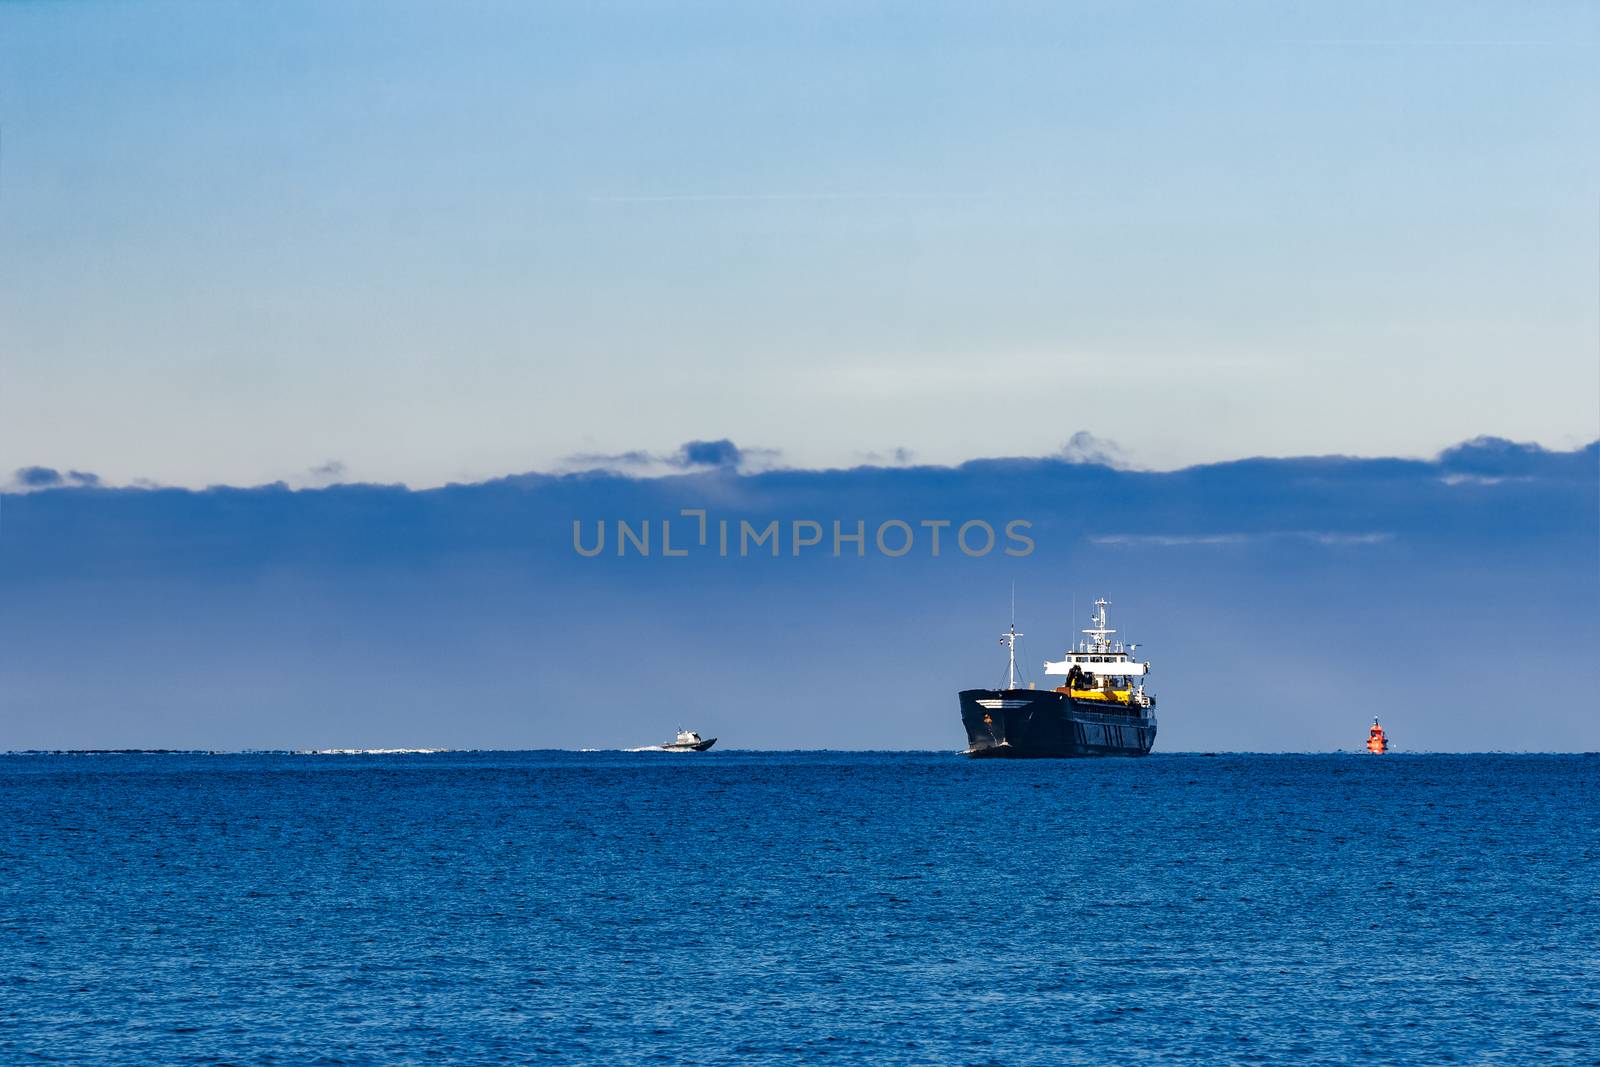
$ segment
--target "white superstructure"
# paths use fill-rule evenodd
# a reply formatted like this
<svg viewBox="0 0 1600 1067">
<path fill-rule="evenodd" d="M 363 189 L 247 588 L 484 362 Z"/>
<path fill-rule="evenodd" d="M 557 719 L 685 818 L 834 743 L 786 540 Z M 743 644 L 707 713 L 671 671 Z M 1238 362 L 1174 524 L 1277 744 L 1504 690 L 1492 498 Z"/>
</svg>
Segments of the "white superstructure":
<svg viewBox="0 0 1600 1067">
<path fill-rule="evenodd" d="M 1097 611 L 1091 618 L 1092 626 L 1081 631 L 1087 636 L 1066 652 L 1062 660 L 1045 662 L 1046 675 L 1070 675 L 1075 667 L 1080 674 L 1102 679 L 1141 679 L 1149 673 L 1151 664 L 1133 659 L 1137 645 L 1111 639 L 1117 631 L 1107 627 L 1107 600 L 1101 598 L 1094 601 Z M 1137 683 L 1136 694 L 1143 696 L 1143 680 Z"/>
</svg>

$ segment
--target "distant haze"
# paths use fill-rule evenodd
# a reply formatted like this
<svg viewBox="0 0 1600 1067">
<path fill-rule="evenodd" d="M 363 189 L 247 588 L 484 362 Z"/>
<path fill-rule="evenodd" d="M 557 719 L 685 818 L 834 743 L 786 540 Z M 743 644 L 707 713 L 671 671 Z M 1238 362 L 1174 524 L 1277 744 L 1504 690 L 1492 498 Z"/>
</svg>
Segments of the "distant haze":
<svg viewBox="0 0 1600 1067">
<path fill-rule="evenodd" d="M 722 738 L 721 747 L 958 749 L 963 743 L 955 691 L 1002 680 L 1013 585 L 1026 678 L 1044 683 L 1039 666 L 1074 639 L 1096 595 L 1110 597 L 1113 624 L 1153 663 L 1162 750 L 1354 750 L 1378 714 L 1400 750 L 1600 750 L 1600 573 L 1600 445 L 1563 453 L 1481 438 L 1427 461 L 1335 458 L 1257 460 L 1153 474 L 1058 458 L 991 460 L 956 466 L 740 472 L 734 443 L 697 441 L 652 460 L 686 472 L 646 478 L 610 472 L 529 475 L 429 491 L 356 484 L 296 492 L 283 487 L 194 491 L 95 488 L 58 471 L 32 471 L 33 491 L 0 496 L 0 747 L 622 747 L 667 739 L 679 724 Z M 964 555 L 954 542 L 962 522 L 1026 520 L 1032 553 Z M 780 552 L 718 553 L 721 520 L 780 525 Z M 617 554 L 616 521 L 652 528 L 650 555 Z M 918 540 L 897 559 L 875 542 L 878 527 L 902 520 Z M 792 554 L 794 522 L 816 521 L 822 544 Z M 573 521 L 591 551 L 598 523 L 611 531 L 605 549 L 589 558 L 574 550 Z M 867 536 L 833 555 L 832 523 Z M 933 557 L 927 535 L 943 519 L 941 555 Z"/>
</svg>

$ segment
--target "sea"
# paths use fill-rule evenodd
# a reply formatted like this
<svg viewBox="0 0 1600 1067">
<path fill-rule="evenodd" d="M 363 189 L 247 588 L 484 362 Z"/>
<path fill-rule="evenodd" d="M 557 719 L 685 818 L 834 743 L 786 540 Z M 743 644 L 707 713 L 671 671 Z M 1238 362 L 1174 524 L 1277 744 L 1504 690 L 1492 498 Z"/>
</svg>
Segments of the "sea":
<svg viewBox="0 0 1600 1067">
<path fill-rule="evenodd" d="M 581 1064 L 1600 1063 L 1600 755 L 1157 754 L 1145 759 L 971 762 L 951 753 L 714 751 L 707 753 L 484 752 L 380 755 L 30 754 L 0 756 L 0 1064 Z"/>
</svg>

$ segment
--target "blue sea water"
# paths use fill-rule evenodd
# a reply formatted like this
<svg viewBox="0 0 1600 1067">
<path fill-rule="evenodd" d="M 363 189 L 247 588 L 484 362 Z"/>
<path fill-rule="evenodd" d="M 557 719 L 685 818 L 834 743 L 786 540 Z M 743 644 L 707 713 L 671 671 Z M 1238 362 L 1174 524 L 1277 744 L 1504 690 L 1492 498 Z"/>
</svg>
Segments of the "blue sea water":
<svg viewBox="0 0 1600 1067">
<path fill-rule="evenodd" d="M 705 755 L 534 752 L 383 756 L 0 756 L 0 1063 L 664 1063 L 1039 1064 L 1195 1060 L 1207 1062 L 1600 1062 L 1600 759 L 1580 756 L 1153 756 L 1145 760 L 970 762 L 948 754 L 715 752 Z"/>
</svg>

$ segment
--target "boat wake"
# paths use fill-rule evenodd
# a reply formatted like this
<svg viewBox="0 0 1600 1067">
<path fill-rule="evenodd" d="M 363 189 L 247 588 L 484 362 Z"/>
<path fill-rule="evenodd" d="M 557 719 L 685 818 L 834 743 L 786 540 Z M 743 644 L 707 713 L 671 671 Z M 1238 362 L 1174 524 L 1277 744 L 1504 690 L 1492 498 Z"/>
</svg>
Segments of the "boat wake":
<svg viewBox="0 0 1600 1067">
<path fill-rule="evenodd" d="M 435 754 L 450 751 L 443 748 L 329 748 L 321 749 L 295 750 L 293 755 L 397 755 L 420 754 Z"/>
</svg>

